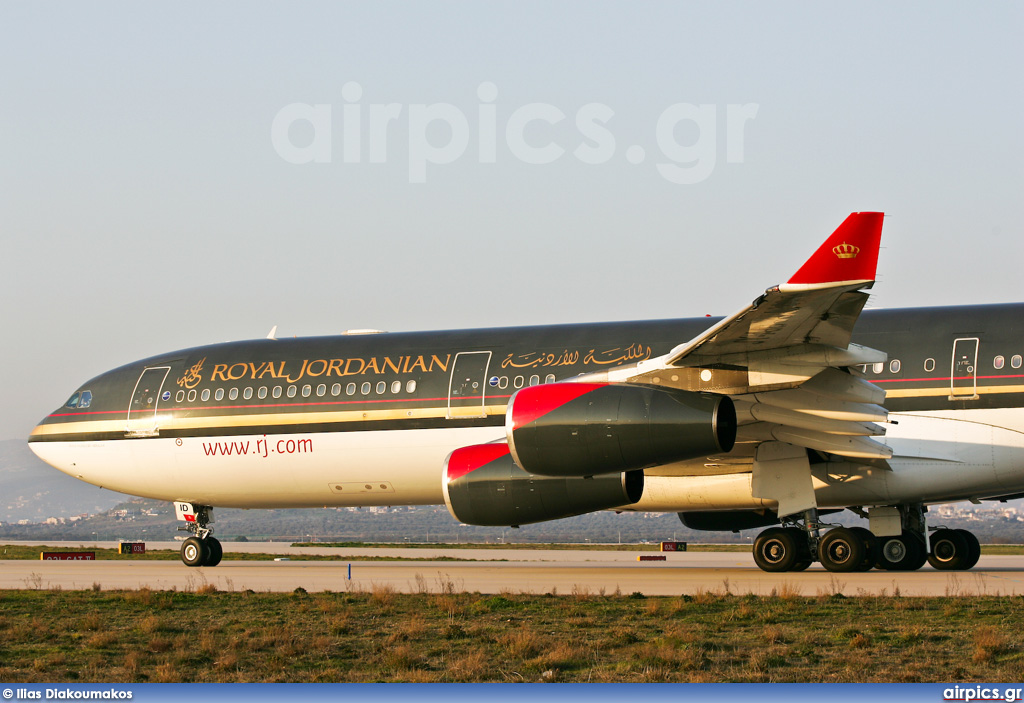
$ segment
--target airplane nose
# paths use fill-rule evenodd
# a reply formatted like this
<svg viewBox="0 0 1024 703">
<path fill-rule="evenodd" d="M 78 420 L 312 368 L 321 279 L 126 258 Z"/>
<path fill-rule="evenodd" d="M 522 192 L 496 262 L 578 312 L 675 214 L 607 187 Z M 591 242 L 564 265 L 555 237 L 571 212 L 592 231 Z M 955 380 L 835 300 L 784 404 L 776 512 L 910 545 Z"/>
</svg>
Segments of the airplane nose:
<svg viewBox="0 0 1024 703">
<path fill-rule="evenodd" d="M 39 443 L 41 437 L 45 432 L 45 422 L 41 422 L 35 426 L 28 436 L 27 441 L 30 447 L 35 451 L 35 445 Z"/>
<path fill-rule="evenodd" d="M 51 441 L 56 429 L 55 425 L 49 422 L 49 416 L 34 427 L 27 440 L 29 449 L 40 459 L 49 465 L 61 471 L 77 478 L 82 478 L 77 471 L 76 463 L 72 457 L 73 453 L 67 442 Z"/>
<path fill-rule="evenodd" d="M 46 436 L 51 430 L 47 422 L 48 418 L 43 418 L 32 430 L 27 438 L 27 442 L 31 450 L 38 456 L 40 445 L 44 443 L 43 441 Z"/>
</svg>

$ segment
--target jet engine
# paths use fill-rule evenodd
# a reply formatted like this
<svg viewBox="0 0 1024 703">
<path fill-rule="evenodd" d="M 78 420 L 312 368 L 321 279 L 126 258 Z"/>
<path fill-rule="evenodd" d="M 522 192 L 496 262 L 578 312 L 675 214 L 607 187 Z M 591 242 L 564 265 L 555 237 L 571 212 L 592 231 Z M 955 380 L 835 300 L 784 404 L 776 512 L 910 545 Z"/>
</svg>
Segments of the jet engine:
<svg viewBox="0 0 1024 703">
<path fill-rule="evenodd" d="M 547 477 L 530 474 L 515 465 L 505 442 L 462 447 L 451 453 L 445 463 L 442 486 L 446 505 L 450 513 L 460 522 L 483 526 L 514 526 L 563 518 L 636 503 L 642 495 L 644 479 L 642 470 L 591 477 Z"/>
<path fill-rule="evenodd" d="M 522 388 L 511 397 L 506 416 L 506 436 L 514 463 L 531 474 L 564 477 L 586 477 L 609 473 L 621 473 L 730 451 L 735 442 L 737 427 L 736 413 L 731 399 L 724 396 L 649 386 L 596 383 L 555 383 Z"/>
</svg>

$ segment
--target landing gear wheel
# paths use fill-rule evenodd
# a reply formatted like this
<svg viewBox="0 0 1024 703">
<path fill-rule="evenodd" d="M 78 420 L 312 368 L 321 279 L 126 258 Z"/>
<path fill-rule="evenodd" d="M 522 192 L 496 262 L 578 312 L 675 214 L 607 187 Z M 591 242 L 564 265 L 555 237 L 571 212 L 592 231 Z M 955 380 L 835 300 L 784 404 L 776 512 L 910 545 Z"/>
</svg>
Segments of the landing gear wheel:
<svg viewBox="0 0 1024 703">
<path fill-rule="evenodd" d="M 968 558 L 962 568 L 966 570 L 973 568 L 977 563 L 981 554 L 981 549 L 979 541 L 974 534 L 966 530 L 958 529 L 952 531 L 959 534 L 964 538 L 968 545 Z"/>
<path fill-rule="evenodd" d="M 205 540 L 208 551 L 207 557 L 203 564 L 205 566 L 213 567 L 219 564 L 223 555 L 223 551 L 220 541 L 210 535 Z"/>
<path fill-rule="evenodd" d="M 879 551 L 879 547 L 877 539 L 871 531 L 862 527 L 857 526 L 849 528 L 851 532 L 860 537 L 864 544 L 865 548 L 865 554 L 864 558 L 856 570 L 860 572 L 870 571 L 875 565 Z"/>
<path fill-rule="evenodd" d="M 826 569 L 833 572 L 850 572 L 857 571 L 865 559 L 866 549 L 863 538 L 848 528 L 839 527 L 829 531 L 819 542 L 819 560 Z"/>
<path fill-rule="evenodd" d="M 753 546 L 753 556 L 758 567 L 767 572 L 782 572 L 792 570 L 800 557 L 799 548 L 799 543 L 795 540 L 791 531 L 787 529 L 775 527 L 763 531 L 756 539 Z"/>
<path fill-rule="evenodd" d="M 196 567 L 204 565 L 209 556 L 209 551 L 204 541 L 194 536 L 188 538 L 183 542 L 181 550 L 181 558 L 184 564 L 191 567 Z"/>
<path fill-rule="evenodd" d="M 798 563 L 805 561 L 812 563 L 815 561 L 814 557 L 809 546 L 807 532 L 799 527 L 791 527 L 784 528 L 792 537 L 797 546 L 797 551 Z M 791 570 L 802 570 L 795 568 Z"/>
<path fill-rule="evenodd" d="M 899 536 L 882 537 L 878 540 L 880 544 L 879 554 L 876 564 L 878 568 L 895 571 L 908 571 L 915 570 L 923 566 L 927 558 L 922 544 L 910 531 L 905 531 Z"/>
<path fill-rule="evenodd" d="M 797 572 L 804 571 L 812 565 L 815 561 L 808 543 L 808 539 L 806 531 L 798 527 L 789 527 L 785 530 L 790 534 L 797 545 L 797 561 L 790 569 L 790 571 Z"/>
<path fill-rule="evenodd" d="M 930 542 L 932 550 L 927 560 L 932 567 L 939 570 L 962 570 L 969 559 L 970 549 L 968 542 L 960 533 L 947 529 L 941 529 L 932 533 Z"/>
<path fill-rule="evenodd" d="M 909 561 L 905 570 L 912 571 L 920 569 L 927 561 L 927 552 L 925 548 L 924 542 L 912 533 L 905 533 L 905 538 L 909 539 L 914 545 L 916 549 L 913 560 Z"/>
</svg>

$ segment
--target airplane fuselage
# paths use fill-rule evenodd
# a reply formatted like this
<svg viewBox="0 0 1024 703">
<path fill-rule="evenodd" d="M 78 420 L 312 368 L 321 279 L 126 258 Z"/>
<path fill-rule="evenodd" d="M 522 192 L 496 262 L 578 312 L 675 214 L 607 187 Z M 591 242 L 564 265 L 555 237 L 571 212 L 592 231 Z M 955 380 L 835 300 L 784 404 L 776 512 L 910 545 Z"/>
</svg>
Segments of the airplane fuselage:
<svg viewBox="0 0 1024 703">
<path fill-rule="evenodd" d="M 442 466 L 453 449 L 503 438 L 507 403 L 517 389 L 625 366 L 659 356 L 718 321 L 710 318 L 677 320 L 246 341 L 185 349 L 116 368 L 83 384 L 68 403 L 44 419 L 30 436 L 31 448 L 48 463 L 86 482 L 134 495 L 214 506 L 260 508 L 442 504 Z M 885 389 L 891 421 L 884 440 L 895 452 L 888 464 L 825 462 L 812 466 L 819 506 L 886 505 L 907 501 L 938 502 L 1006 496 L 1024 492 L 1024 304 L 870 311 L 861 314 L 852 341 L 888 353 L 888 361 L 863 368 L 865 379 Z M 647 470 L 643 497 L 628 509 L 667 511 L 770 508 L 750 492 L 751 453 L 742 428 L 735 449 L 722 455 Z M 680 370 L 694 375 L 687 388 L 727 394 L 733 369 L 712 367 Z"/>
</svg>

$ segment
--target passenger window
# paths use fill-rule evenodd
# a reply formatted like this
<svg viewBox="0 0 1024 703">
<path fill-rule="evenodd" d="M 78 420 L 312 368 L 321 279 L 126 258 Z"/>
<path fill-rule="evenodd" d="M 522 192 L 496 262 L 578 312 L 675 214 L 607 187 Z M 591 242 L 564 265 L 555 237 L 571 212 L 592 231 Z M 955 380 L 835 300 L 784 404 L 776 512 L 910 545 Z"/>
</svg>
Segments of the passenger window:
<svg viewBox="0 0 1024 703">
<path fill-rule="evenodd" d="M 310 384 L 307 384 L 302 387 L 302 397 L 307 398 L 312 394 L 312 388 Z"/>
<path fill-rule="evenodd" d="M 406 385 L 406 392 L 410 394 L 416 392 L 417 384 L 416 380 L 409 380 Z"/>
<path fill-rule="evenodd" d="M 239 392 L 237 388 L 232 388 L 229 392 L 229 399 L 233 401 L 237 399 L 239 394 Z"/>
<path fill-rule="evenodd" d="M 297 387 L 293 385 L 288 387 L 286 394 L 288 398 L 292 398 L 296 397 L 297 391 Z"/>
<path fill-rule="evenodd" d="M 184 390 L 180 390 L 176 393 L 175 400 L 178 404 L 179 403 L 183 402 L 185 397 L 185 392 Z"/>
<path fill-rule="evenodd" d="M 540 379 L 539 375 L 532 375 L 530 378 L 529 384 L 530 386 L 534 386 L 539 385 L 540 381 Z"/>
<path fill-rule="evenodd" d="M 514 387 L 518 389 L 523 387 L 524 383 L 524 376 L 517 376 L 514 380 Z"/>
<path fill-rule="evenodd" d="M 554 383 L 556 379 L 555 375 L 553 374 L 548 374 L 545 379 L 545 383 Z"/>
<path fill-rule="evenodd" d="M 346 394 L 350 396 L 355 394 L 357 387 L 355 383 L 348 383 L 346 387 Z"/>
<path fill-rule="evenodd" d="M 372 386 L 370 382 L 364 382 L 361 387 L 361 391 L 362 395 L 367 395 L 371 392 Z"/>
<path fill-rule="evenodd" d="M 383 381 L 379 381 L 376 387 L 376 394 L 384 394 L 387 388 L 387 384 Z"/>
<path fill-rule="evenodd" d="M 224 388 L 219 388 L 214 392 L 214 397 L 215 401 L 223 401 L 225 394 Z"/>
<path fill-rule="evenodd" d="M 331 390 L 331 395 L 336 397 L 341 394 L 341 383 L 334 383 Z"/>
<path fill-rule="evenodd" d="M 253 391 L 252 387 L 246 387 L 243 392 L 243 399 L 247 400 L 251 399 L 253 395 Z"/>
<path fill-rule="evenodd" d="M 268 388 L 264 386 L 259 388 L 257 394 L 259 399 L 265 399 L 268 394 Z"/>
<path fill-rule="evenodd" d="M 1011 364 L 1012 368 L 1017 369 L 1021 368 L 1022 362 L 1022 355 L 1014 355 L 1011 359 Z"/>
<path fill-rule="evenodd" d="M 396 394 L 400 392 L 402 385 L 400 381 L 396 380 L 392 384 L 391 390 L 392 394 Z"/>
<path fill-rule="evenodd" d="M 196 390 L 189 390 L 187 398 L 190 403 L 195 401 L 196 400 L 197 392 Z"/>
<path fill-rule="evenodd" d="M 884 363 L 879 362 L 872 365 L 872 369 L 873 373 L 877 374 L 881 374 L 884 369 Z"/>
<path fill-rule="evenodd" d="M 901 363 L 899 359 L 895 359 L 890 361 L 889 369 L 891 373 L 895 374 L 899 373 L 901 367 Z"/>
<path fill-rule="evenodd" d="M 993 367 L 998 370 L 1002 369 L 1004 367 L 1005 361 L 1004 357 L 1001 355 L 999 355 L 994 358 L 993 363 Z"/>
<path fill-rule="evenodd" d="M 318 397 L 323 397 L 326 393 L 327 389 L 326 384 L 319 384 L 316 389 L 316 393 Z"/>
<path fill-rule="evenodd" d="M 934 371 L 935 367 L 935 359 L 931 358 L 927 358 L 924 363 L 924 369 L 926 372 L 930 372 Z"/>
<path fill-rule="evenodd" d="M 204 403 L 205 402 L 209 401 L 211 395 L 211 391 L 208 389 L 204 389 L 201 395 L 201 399 Z"/>
<path fill-rule="evenodd" d="M 282 396 L 283 390 L 281 386 L 275 386 L 272 392 L 272 396 L 275 400 Z"/>
</svg>

